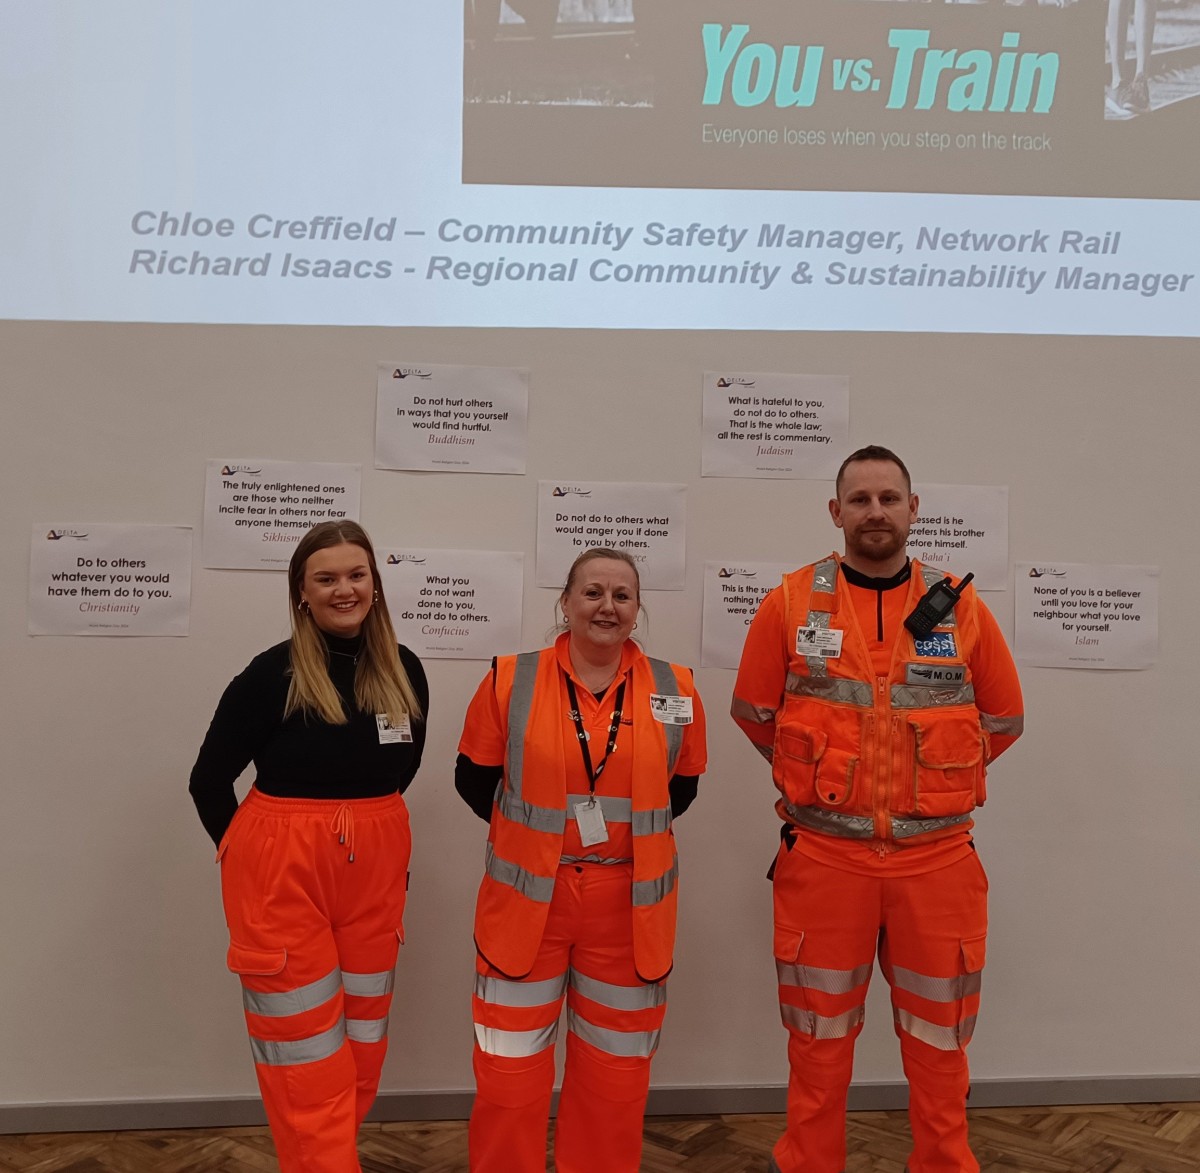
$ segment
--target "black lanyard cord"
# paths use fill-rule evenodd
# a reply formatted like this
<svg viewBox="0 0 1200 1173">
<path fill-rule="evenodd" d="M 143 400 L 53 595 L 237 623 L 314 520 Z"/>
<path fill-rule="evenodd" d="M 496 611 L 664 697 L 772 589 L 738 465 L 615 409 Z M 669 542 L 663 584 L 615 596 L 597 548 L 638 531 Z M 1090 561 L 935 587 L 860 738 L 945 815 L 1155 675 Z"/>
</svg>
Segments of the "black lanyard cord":
<svg viewBox="0 0 1200 1173">
<path fill-rule="evenodd" d="M 566 685 L 571 706 L 570 715 L 574 723 L 585 769 L 589 783 L 589 797 L 594 798 L 597 781 L 603 772 L 611 755 L 615 750 L 621 722 L 626 683 L 623 679 L 616 694 L 604 757 L 593 770 L 587 734 L 583 726 L 582 717 L 574 684 L 570 676 L 566 674 Z"/>
</svg>

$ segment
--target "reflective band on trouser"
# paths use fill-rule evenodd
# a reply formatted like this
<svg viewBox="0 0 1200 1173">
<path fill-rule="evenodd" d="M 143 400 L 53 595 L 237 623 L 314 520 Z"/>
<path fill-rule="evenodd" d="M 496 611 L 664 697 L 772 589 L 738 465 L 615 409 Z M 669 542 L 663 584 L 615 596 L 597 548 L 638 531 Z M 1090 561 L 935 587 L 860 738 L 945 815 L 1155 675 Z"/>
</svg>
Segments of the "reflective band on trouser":
<svg viewBox="0 0 1200 1173">
<path fill-rule="evenodd" d="M 290 1017 L 322 1005 L 335 996 L 342 987 L 342 974 L 336 967 L 323 978 L 292 990 L 276 992 L 259 992 L 243 987 L 243 1006 L 248 1013 L 274 1018 Z"/>
<path fill-rule="evenodd" d="M 283 1067 L 316 1062 L 330 1057 L 339 1050 L 346 1038 L 346 1025 L 342 1018 L 335 1025 L 327 1030 L 310 1037 L 287 1041 L 266 1040 L 250 1036 L 251 1050 L 255 1063 L 275 1067 Z"/>
<path fill-rule="evenodd" d="M 837 1016 L 824 1016 L 791 1004 L 783 1003 L 781 1007 L 781 1017 L 784 1025 L 816 1040 L 843 1039 L 865 1021 L 865 1006 L 860 1006 Z"/>
<path fill-rule="evenodd" d="M 891 970 L 894 1021 L 900 1030 L 941 1051 L 956 1051 L 966 1047 L 973 1034 L 981 985 L 981 971 L 966 972 L 950 977 L 929 976 L 895 964 Z M 926 1002 L 953 1008 L 948 1017 L 958 1020 L 949 1023 L 939 1023 L 922 1016 L 909 1007 L 895 1005 L 896 995 L 899 991 L 913 994 Z"/>
<path fill-rule="evenodd" d="M 647 1059 L 653 1056 L 659 1044 L 660 1031 L 619 1031 L 599 1026 L 586 1020 L 574 1010 L 569 1010 L 567 1016 L 568 1030 L 587 1043 L 608 1055 L 629 1058 L 638 1057 Z"/>
<path fill-rule="evenodd" d="M 589 1000 L 611 1009 L 622 1011 L 633 1011 L 657 1008 L 666 1005 L 666 989 L 664 983 L 642 983 L 637 986 L 617 985 L 589 977 L 573 969 L 569 973 L 570 988 Z"/>
<path fill-rule="evenodd" d="M 475 984 L 475 995 L 482 1003 L 508 1007 L 532 1007 L 546 1005 L 555 1002 L 564 995 L 568 974 L 564 974 L 540 981 L 517 981 L 477 974 Z"/>
<path fill-rule="evenodd" d="M 376 1044 L 381 1042 L 386 1038 L 388 1029 L 389 1020 L 386 1016 L 378 1019 L 359 1019 L 347 1018 L 346 1023 L 346 1030 L 347 1038 L 354 1042 L 366 1044 Z"/>
<path fill-rule="evenodd" d="M 847 970 L 815 967 L 776 960 L 777 977 L 780 984 L 808 989 L 828 994 L 846 994 L 867 983 L 871 975 L 873 965 L 865 964 Z"/>
<path fill-rule="evenodd" d="M 558 1023 L 557 1018 L 554 1023 L 536 1030 L 526 1031 L 512 1031 L 475 1024 L 475 1037 L 480 1050 L 487 1054 L 507 1058 L 521 1058 L 532 1057 L 553 1046 L 557 1037 Z"/>
<path fill-rule="evenodd" d="M 346 971 L 342 973 L 342 981 L 346 995 L 362 997 L 377 997 L 391 994 L 394 987 L 395 974 L 393 969 L 372 973 L 354 973 Z"/>
<path fill-rule="evenodd" d="M 476 1041 L 481 1051 L 489 1055 L 511 1058 L 531 1057 L 554 1045 L 557 1036 L 558 1020 L 567 983 L 567 973 L 535 981 L 512 980 L 477 972 L 473 1000 Z"/>
</svg>

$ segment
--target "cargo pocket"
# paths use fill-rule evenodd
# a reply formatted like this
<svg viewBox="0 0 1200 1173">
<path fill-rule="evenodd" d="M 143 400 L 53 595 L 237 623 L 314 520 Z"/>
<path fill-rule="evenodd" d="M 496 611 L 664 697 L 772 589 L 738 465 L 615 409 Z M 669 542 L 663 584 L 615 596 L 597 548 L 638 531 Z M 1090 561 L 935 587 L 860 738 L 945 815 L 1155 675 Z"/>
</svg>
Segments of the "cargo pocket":
<svg viewBox="0 0 1200 1173">
<path fill-rule="evenodd" d="M 249 947 L 232 941 L 227 952 L 226 964 L 229 970 L 240 976 L 272 976 L 282 972 L 287 962 L 287 949 L 274 950 Z"/>
<path fill-rule="evenodd" d="M 959 1049 L 965 1049 L 974 1032 L 979 1004 L 982 972 L 986 962 L 986 934 L 977 937 L 963 940 L 960 944 L 961 969 L 960 990 L 956 1035 Z"/>
<path fill-rule="evenodd" d="M 779 991 L 779 1000 L 782 1022 L 786 1028 L 798 1030 L 807 1034 L 812 1034 L 812 1019 L 806 991 L 803 982 L 803 968 L 800 963 L 800 956 L 805 935 L 804 931 L 777 924 L 774 931 L 774 951 Z"/>
<path fill-rule="evenodd" d="M 915 813 L 924 817 L 935 817 L 968 812 L 982 800 L 984 789 L 984 745 L 976 716 L 964 714 L 923 725 L 912 722 L 911 727 L 914 739 L 914 797 Z"/>
<path fill-rule="evenodd" d="M 815 800 L 815 786 L 818 768 L 827 744 L 827 736 L 824 731 L 799 724 L 781 726 L 777 731 L 773 756 L 774 781 L 789 803 L 798 806 L 814 805 Z"/>
</svg>

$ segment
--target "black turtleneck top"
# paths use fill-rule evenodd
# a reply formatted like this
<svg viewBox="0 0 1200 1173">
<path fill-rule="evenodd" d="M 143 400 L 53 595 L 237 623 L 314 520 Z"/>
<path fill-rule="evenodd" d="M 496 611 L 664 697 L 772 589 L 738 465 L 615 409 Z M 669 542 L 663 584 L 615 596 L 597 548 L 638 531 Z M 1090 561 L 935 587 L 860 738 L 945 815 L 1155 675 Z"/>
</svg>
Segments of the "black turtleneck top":
<svg viewBox="0 0 1200 1173">
<path fill-rule="evenodd" d="M 906 560 L 905 565 L 895 575 L 887 577 L 873 577 L 856 570 L 843 562 L 841 568 L 846 580 L 852 585 L 865 589 L 877 591 L 876 608 L 876 641 L 882 643 L 885 638 L 883 615 L 883 593 L 908 583 L 911 577 L 912 566 L 910 560 Z M 888 633 L 888 639 L 894 638 L 894 633 Z"/>
<path fill-rule="evenodd" d="M 411 719 L 412 742 L 380 744 L 375 715 L 357 710 L 354 699 L 354 675 L 362 637 L 350 640 L 324 635 L 329 654 L 329 675 L 350 717 L 346 725 L 331 725 L 315 717 L 294 713 L 285 720 L 283 714 L 289 686 L 290 640 L 262 652 L 228 685 L 218 705 L 190 777 L 189 789 L 203 824 L 215 844 L 220 842 L 238 806 L 233 784 L 252 760 L 256 770 L 255 787 L 266 794 L 279 797 L 338 800 L 377 797 L 406 790 L 420 765 L 425 739 L 429 688 L 419 659 L 403 645 L 399 647 L 400 659 L 420 704 L 422 720 Z"/>
</svg>

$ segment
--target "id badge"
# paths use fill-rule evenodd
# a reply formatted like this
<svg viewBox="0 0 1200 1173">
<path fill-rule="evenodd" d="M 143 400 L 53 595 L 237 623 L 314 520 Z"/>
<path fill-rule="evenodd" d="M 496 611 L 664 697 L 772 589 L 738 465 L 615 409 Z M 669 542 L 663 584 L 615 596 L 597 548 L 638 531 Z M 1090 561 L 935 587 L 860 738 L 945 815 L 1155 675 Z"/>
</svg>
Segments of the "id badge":
<svg viewBox="0 0 1200 1173">
<path fill-rule="evenodd" d="M 593 800 L 589 799 L 574 804 L 573 808 L 582 846 L 588 847 L 608 841 L 608 832 L 601 805 Z"/>
<path fill-rule="evenodd" d="M 840 658 L 844 632 L 840 629 L 802 626 L 797 628 L 796 641 L 796 655 L 826 658 Z"/>
<path fill-rule="evenodd" d="M 693 720 L 693 708 L 692 697 L 660 694 L 650 694 L 650 702 L 651 712 L 655 720 L 662 724 L 679 725 L 691 724 Z"/>
<path fill-rule="evenodd" d="M 413 741 L 410 718 L 407 714 L 399 723 L 393 724 L 387 714 L 376 714 L 375 718 L 378 732 L 379 744 L 409 743 Z"/>
</svg>

